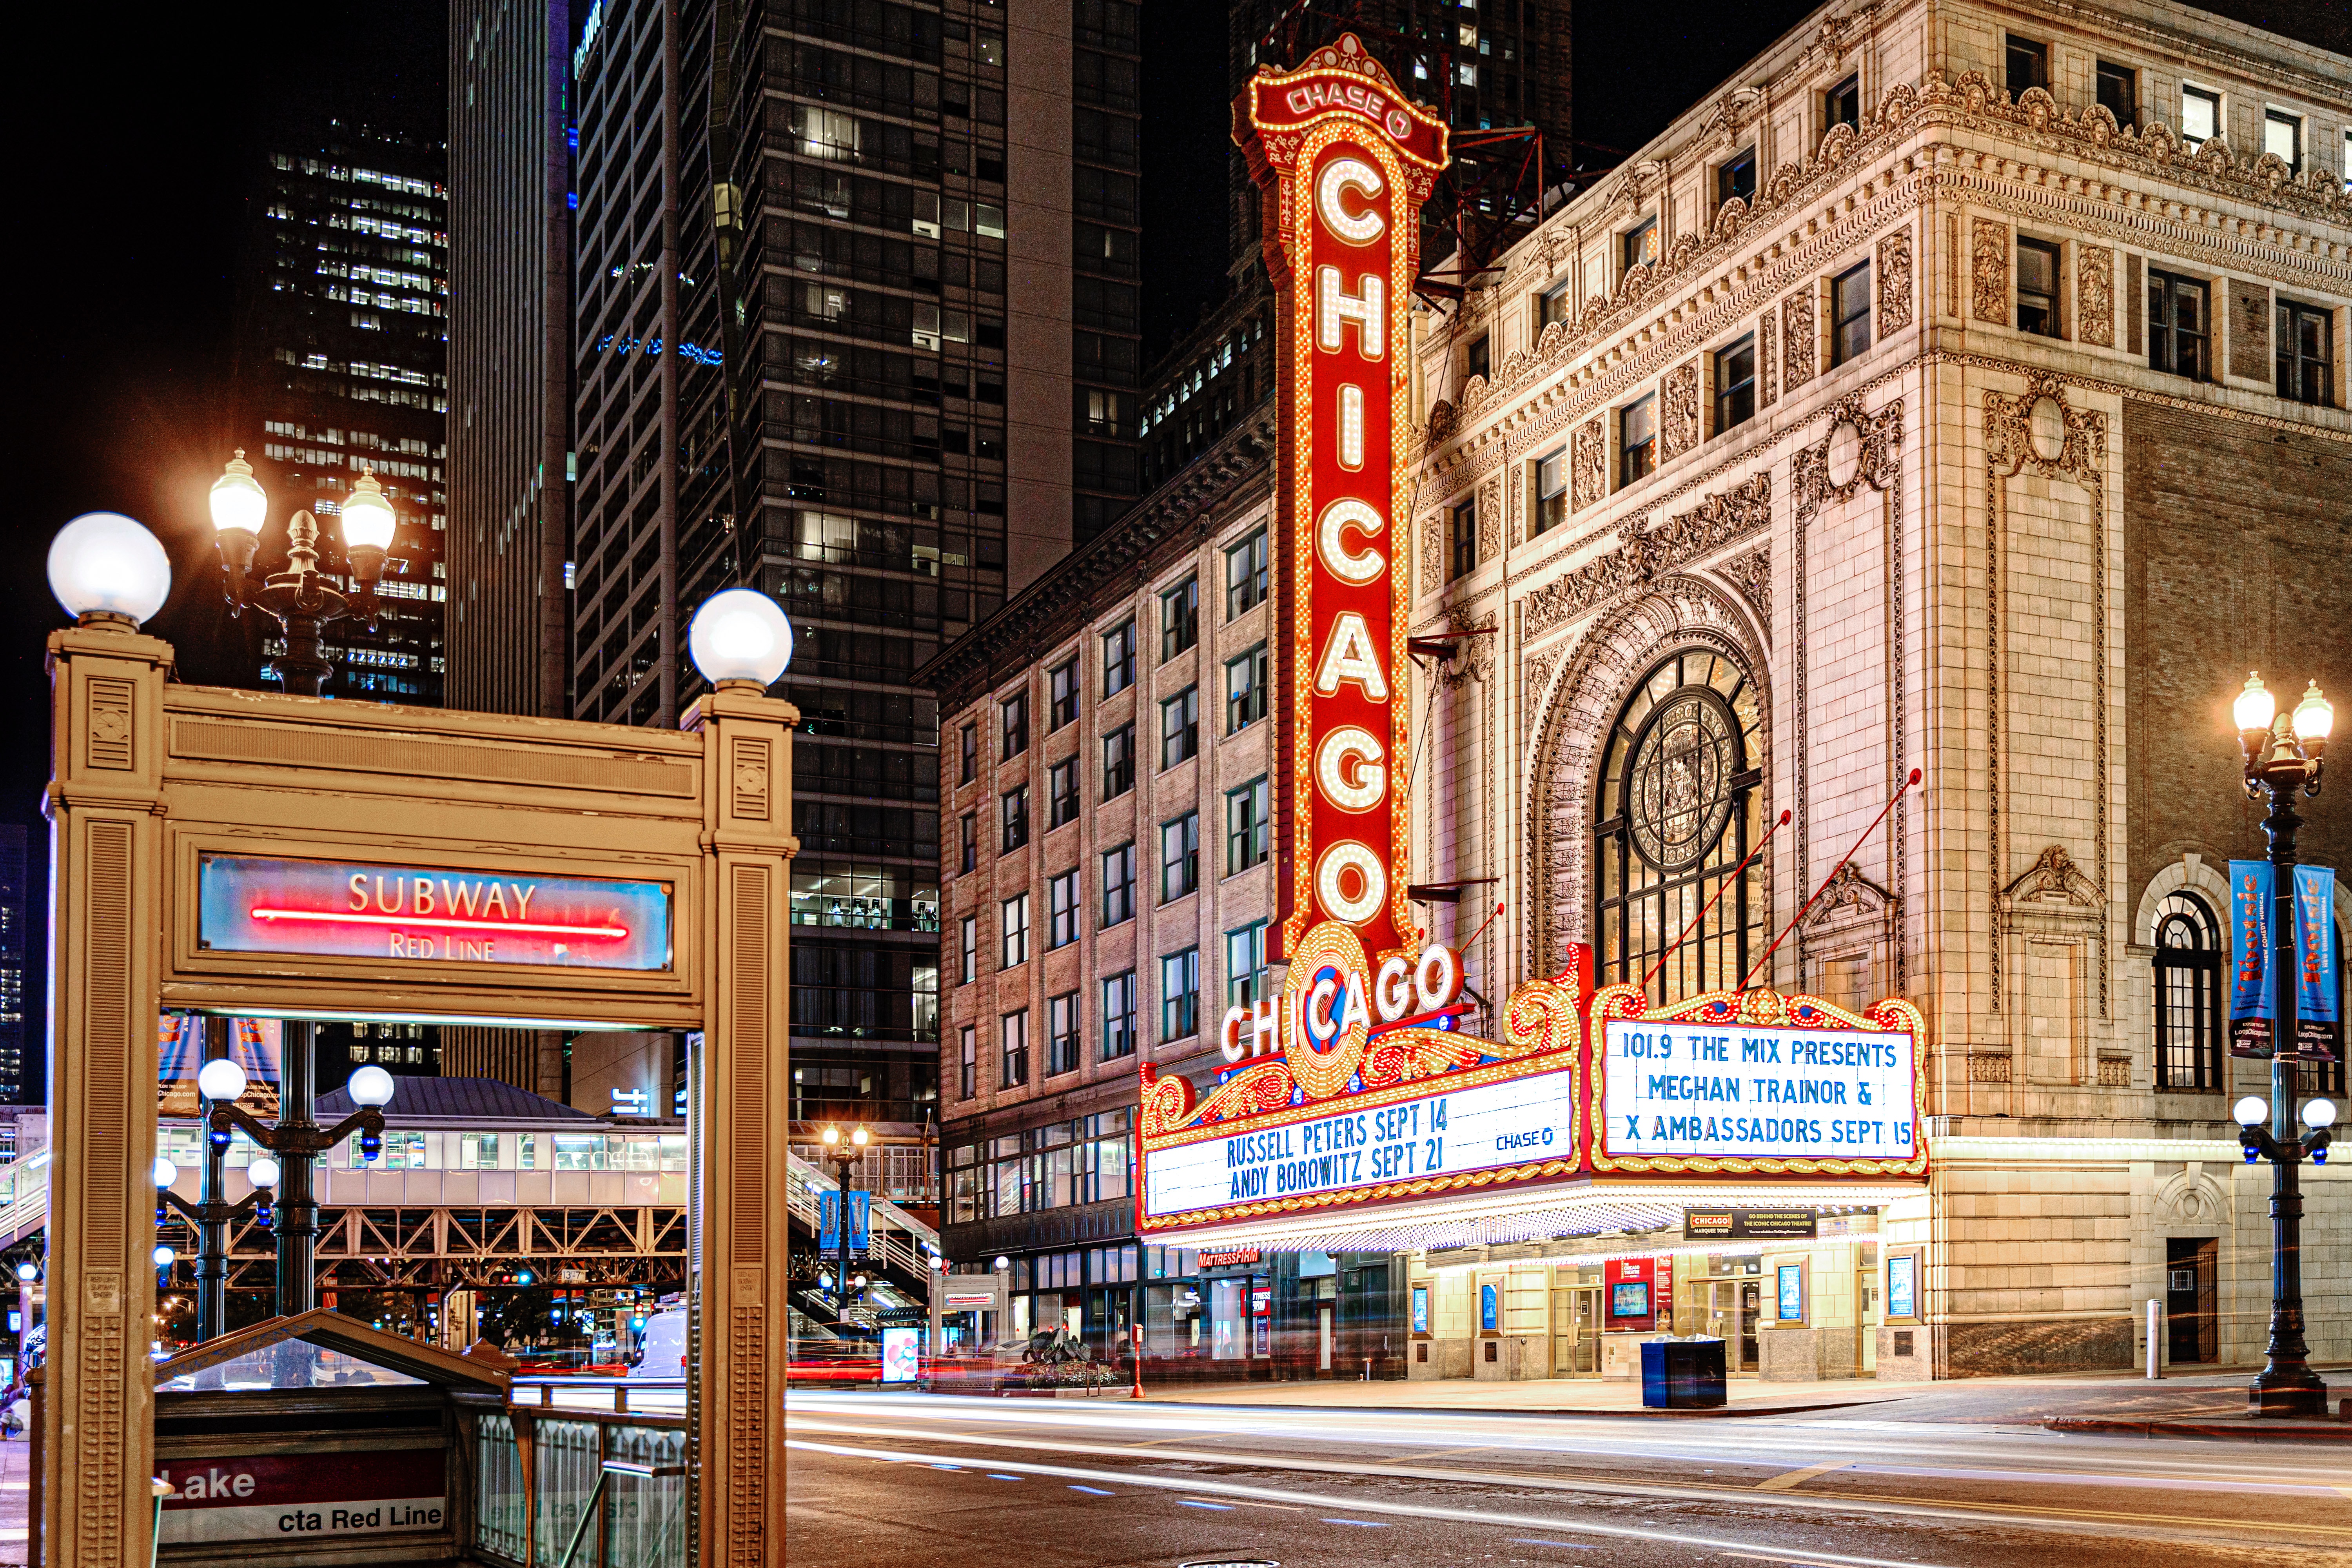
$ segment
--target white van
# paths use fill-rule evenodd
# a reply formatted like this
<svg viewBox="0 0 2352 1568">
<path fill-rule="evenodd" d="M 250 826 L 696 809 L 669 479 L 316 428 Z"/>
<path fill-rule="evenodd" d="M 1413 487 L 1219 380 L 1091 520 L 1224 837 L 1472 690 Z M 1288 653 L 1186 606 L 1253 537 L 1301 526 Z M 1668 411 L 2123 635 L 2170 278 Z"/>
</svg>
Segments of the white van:
<svg viewBox="0 0 2352 1568">
<path fill-rule="evenodd" d="M 632 1378 L 682 1380 L 686 1375 L 688 1313 L 683 1306 L 658 1309 L 647 1320 L 640 1339 L 636 1359 L 628 1374 Z"/>
</svg>

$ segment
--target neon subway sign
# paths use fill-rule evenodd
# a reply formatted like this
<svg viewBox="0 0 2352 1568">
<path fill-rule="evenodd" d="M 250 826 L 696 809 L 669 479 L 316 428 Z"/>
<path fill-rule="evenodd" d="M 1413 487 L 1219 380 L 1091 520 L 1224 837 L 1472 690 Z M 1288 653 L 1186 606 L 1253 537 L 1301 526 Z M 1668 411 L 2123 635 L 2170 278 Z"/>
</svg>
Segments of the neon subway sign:
<svg viewBox="0 0 2352 1568">
<path fill-rule="evenodd" d="M 506 872 L 468 872 L 442 868 L 207 854 L 199 864 L 199 944 L 206 951 L 642 971 L 667 969 L 671 961 L 672 884 Z"/>
</svg>

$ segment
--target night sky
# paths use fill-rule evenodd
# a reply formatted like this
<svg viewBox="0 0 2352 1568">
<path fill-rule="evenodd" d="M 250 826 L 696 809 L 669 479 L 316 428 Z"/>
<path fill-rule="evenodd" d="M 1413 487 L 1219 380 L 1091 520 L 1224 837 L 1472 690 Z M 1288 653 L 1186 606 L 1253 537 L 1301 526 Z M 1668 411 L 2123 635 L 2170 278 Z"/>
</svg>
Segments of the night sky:
<svg viewBox="0 0 2352 1568">
<path fill-rule="evenodd" d="M 7 357 L 6 468 L 25 484 L 0 542 L 0 820 L 24 821 L 44 840 L 38 797 L 47 772 L 43 639 L 65 617 L 47 591 L 43 558 L 55 529 L 85 510 L 117 510 L 140 519 L 167 542 L 176 565 L 173 598 L 152 628 L 176 645 L 185 679 L 217 679 L 222 624 L 205 492 L 231 446 L 232 285 L 245 201 L 267 148 L 301 125 L 333 116 L 439 136 L 444 128 L 446 5 L 378 0 L 369 5 L 249 4 L 229 8 L 31 5 L 16 16 L 16 60 L 7 106 L 17 321 Z M 1224 38 L 1206 0 L 1145 0 L 1146 351 L 1177 338 L 1223 290 L 1224 253 Z M 1813 7 L 1790 0 L 1657 4 L 1585 5 L 1576 16 L 1578 135 L 1591 142 L 1634 148 Z M 2346 0 L 2231 0 L 2208 8 L 2352 54 L 2352 5 Z M 44 1007 L 37 952 L 27 1011 Z"/>
</svg>

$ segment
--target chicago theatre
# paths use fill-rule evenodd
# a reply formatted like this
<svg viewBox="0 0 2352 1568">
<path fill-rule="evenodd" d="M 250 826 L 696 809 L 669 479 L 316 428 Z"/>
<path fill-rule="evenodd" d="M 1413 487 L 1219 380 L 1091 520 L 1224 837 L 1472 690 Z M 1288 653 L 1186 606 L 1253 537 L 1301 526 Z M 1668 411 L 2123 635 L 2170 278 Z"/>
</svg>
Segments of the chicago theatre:
<svg viewBox="0 0 2352 1568">
<path fill-rule="evenodd" d="M 1490 268 L 1432 288 L 1413 242 L 1450 132 L 1352 37 L 1252 79 L 1234 110 L 1265 284 L 1192 343 L 1234 409 L 1130 515 L 942 656 L 943 1221 L 967 1342 L 1064 1326 L 1158 1378 L 1626 1377 L 1654 1334 L 1721 1336 L 1735 1376 L 1918 1379 L 2131 1366 L 2157 1302 L 2160 1358 L 2179 1365 L 2259 1362 L 2270 1316 L 2270 1171 L 2243 1163 L 2229 1106 L 2268 1087 L 2269 1062 L 2232 1056 L 2225 1018 L 2230 859 L 2263 853 L 2229 709 L 2252 668 L 2282 697 L 2352 687 L 2352 580 L 2339 567 L 2352 477 L 2345 346 L 2352 299 L 2352 61 L 2157 0 L 2080 7 L 1885 1 L 1826 6 L 1612 173 L 1545 213 Z M 2352 1356 L 2352 1184 L 2306 1167 L 2303 1268 L 2314 1359 Z M 2305 806 L 2304 859 L 2341 866 L 2352 827 L 2333 791 Z M 1144 410 L 1163 421 L 1206 382 L 1179 364 Z M 2341 1058 L 2301 1064 L 2303 1095 L 2342 1096 Z"/>
</svg>

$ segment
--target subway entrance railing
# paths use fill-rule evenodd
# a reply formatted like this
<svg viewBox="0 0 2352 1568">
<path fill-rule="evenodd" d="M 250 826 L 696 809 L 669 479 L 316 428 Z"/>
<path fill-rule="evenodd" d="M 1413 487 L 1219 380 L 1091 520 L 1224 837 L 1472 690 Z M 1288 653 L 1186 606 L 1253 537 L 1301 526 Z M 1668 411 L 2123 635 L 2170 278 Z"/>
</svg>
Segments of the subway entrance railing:
<svg viewBox="0 0 2352 1568">
<path fill-rule="evenodd" d="M 467 1548 L 474 1561 L 512 1568 L 684 1568 L 687 1559 L 688 1498 L 685 1415 L 518 1404 L 471 1417 L 468 1435 L 474 1506 Z"/>
</svg>

